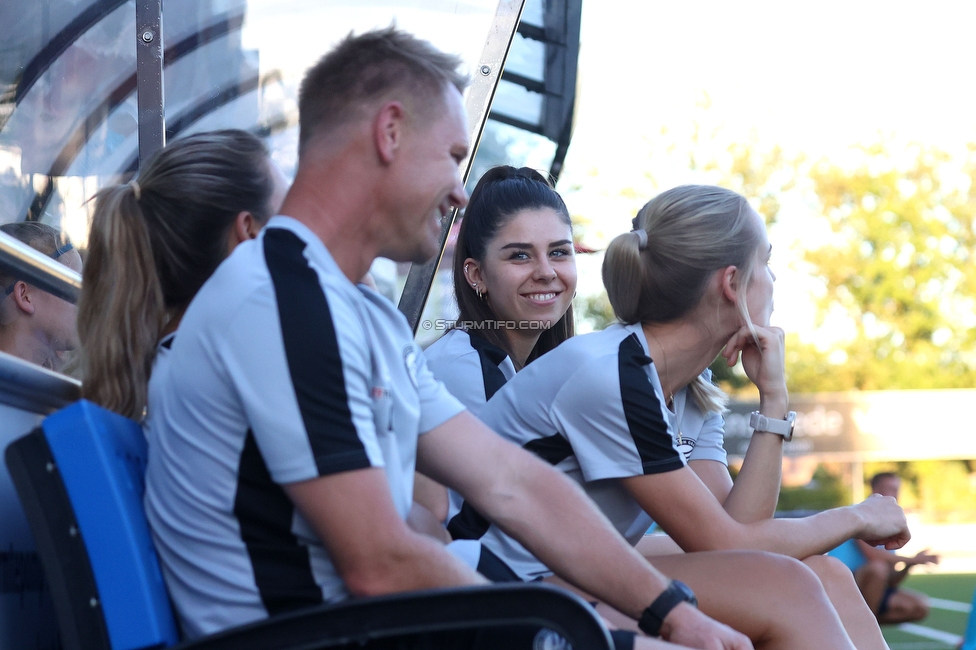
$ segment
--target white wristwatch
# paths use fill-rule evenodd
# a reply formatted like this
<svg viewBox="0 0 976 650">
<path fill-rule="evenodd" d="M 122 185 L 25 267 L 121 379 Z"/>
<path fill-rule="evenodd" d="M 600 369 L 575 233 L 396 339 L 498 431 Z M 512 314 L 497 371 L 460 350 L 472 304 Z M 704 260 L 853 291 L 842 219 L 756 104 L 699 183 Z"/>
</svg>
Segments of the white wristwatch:
<svg viewBox="0 0 976 650">
<path fill-rule="evenodd" d="M 791 441 L 793 436 L 796 417 L 796 411 L 789 411 L 784 420 L 770 419 L 763 415 L 758 411 L 753 411 L 750 415 L 749 426 L 756 432 L 767 432 L 777 434 L 783 436 L 784 441 Z"/>
</svg>

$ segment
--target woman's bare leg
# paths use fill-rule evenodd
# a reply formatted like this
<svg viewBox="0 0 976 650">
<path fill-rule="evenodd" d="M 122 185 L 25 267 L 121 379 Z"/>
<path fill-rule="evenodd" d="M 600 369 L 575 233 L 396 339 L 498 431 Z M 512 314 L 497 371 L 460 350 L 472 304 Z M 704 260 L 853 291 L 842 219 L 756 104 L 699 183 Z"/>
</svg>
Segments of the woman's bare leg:
<svg viewBox="0 0 976 650">
<path fill-rule="evenodd" d="M 810 557 L 802 561 L 816 574 L 839 615 L 845 628 L 858 650 L 887 650 L 887 646 L 875 616 L 862 595 L 850 570 L 842 562 L 832 557 L 819 555 Z"/>
<path fill-rule="evenodd" d="M 749 636 L 758 650 L 855 650 L 817 576 L 800 562 L 782 555 L 755 551 L 720 551 L 716 552 L 668 555 L 648 558 L 651 563 L 666 575 L 687 583 L 698 596 L 700 609 L 710 616 Z M 622 629 L 636 629 L 636 622 L 600 602 L 596 609 L 610 624 Z M 545 580 L 572 589 L 557 577 Z M 589 601 L 597 600 L 591 596 L 581 593 Z"/>
<path fill-rule="evenodd" d="M 687 583 L 698 596 L 700 609 L 717 620 L 733 627 L 750 637 L 757 648 L 800 650 L 854 650 L 854 646 L 816 575 L 799 561 L 777 554 L 748 551 L 727 551 L 664 556 L 649 558 L 653 565 L 667 575 Z"/>
<path fill-rule="evenodd" d="M 645 535 L 635 546 L 637 551 L 647 558 L 657 556 L 680 554 L 684 553 L 680 546 L 668 535 Z"/>
<path fill-rule="evenodd" d="M 887 646 L 872 610 L 866 603 L 849 569 L 836 558 L 818 555 L 805 559 L 804 563 L 811 568 L 820 580 L 828 597 L 838 614 L 845 629 L 858 650 L 887 650 Z M 650 560 L 657 556 L 670 555 L 683 552 L 670 537 L 661 535 L 643 537 L 636 546 L 637 550 Z"/>
</svg>

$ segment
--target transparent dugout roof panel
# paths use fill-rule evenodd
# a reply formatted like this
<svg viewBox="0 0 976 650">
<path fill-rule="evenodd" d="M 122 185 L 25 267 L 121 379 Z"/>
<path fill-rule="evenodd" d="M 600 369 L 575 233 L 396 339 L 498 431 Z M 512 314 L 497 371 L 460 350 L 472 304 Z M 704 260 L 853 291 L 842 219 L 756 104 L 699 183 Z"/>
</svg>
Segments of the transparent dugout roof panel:
<svg viewBox="0 0 976 650">
<path fill-rule="evenodd" d="M 0 0 L 0 224 L 29 220 L 42 222 L 63 231 L 82 253 L 87 246 L 88 229 L 94 206 L 89 200 L 101 187 L 127 181 L 139 172 L 139 110 L 137 91 L 137 0 L 4 0 Z M 346 35 L 394 25 L 432 42 L 438 49 L 460 55 L 483 103 L 492 95 L 485 84 L 497 81 L 499 70 L 486 77 L 479 70 L 491 35 L 493 57 L 497 55 L 501 24 L 510 37 L 517 3 L 504 0 L 162 0 L 163 106 L 167 142 L 207 129 L 242 128 L 263 138 L 275 160 L 290 177 L 297 163 L 298 120 L 297 99 L 299 85 L 307 69 Z M 393 299 L 402 291 L 406 268 L 390 264 L 374 267 L 374 280 Z M 470 124 L 472 141 L 481 132 L 481 124 Z M 153 0 L 138 0 L 144 6 Z"/>
<path fill-rule="evenodd" d="M 529 39 L 518 33 L 514 36 L 513 45 L 505 66 L 505 70 L 531 79 L 540 82 L 544 82 L 545 60 L 545 45 L 541 42 Z"/>
<path fill-rule="evenodd" d="M 129 178 L 138 168 L 135 1 L 111 0 L 0 0 L 0 223 L 33 218 L 64 229 L 81 248 L 86 244 L 91 205 L 85 201 L 101 186 Z M 474 78 L 499 2 L 495 0 L 163 0 L 164 96 L 167 141 L 201 130 L 236 127 L 264 136 L 277 162 L 290 174 L 297 158 L 297 91 L 305 70 L 345 35 L 394 24 L 432 42 L 442 50 L 460 54 Z"/>
</svg>

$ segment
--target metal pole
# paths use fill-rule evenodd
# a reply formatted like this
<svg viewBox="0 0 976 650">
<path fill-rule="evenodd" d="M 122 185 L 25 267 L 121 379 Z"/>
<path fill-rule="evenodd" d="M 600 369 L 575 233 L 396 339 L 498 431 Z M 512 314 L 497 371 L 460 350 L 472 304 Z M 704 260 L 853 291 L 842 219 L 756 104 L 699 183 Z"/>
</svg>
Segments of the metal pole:
<svg viewBox="0 0 976 650">
<path fill-rule="evenodd" d="M 165 146 L 165 128 L 163 86 L 163 38 L 161 26 L 162 18 L 162 0 L 137 0 L 136 5 L 137 90 L 138 104 L 138 137 L 140 166 L 155 152 Z"/>
<path fill-rule="evenodd" d="M 462 178 L 466 182 L 487 118 L 493 97 L 521 16 L 525 0 L 500 0 L 491 30 L 488 35 L 478 67 L 466 97 L 466 111 L 471 131 L 469 140 L 473 145 L 468 157 L 462 164 Z M 414 264 L 410 268 L 398 307 L 405 315 L 414 333 L 417 329 L 435 274 L 443 256 L 448 236 L 457 215 L 457 210 L 453 210 L 442 224 L 440 239 L 440 253 L 423 265 Z"/>
<path fill-rule="evenodd" d="M 5 233 L 0 233 L 0 268 L 18 279 L 26 281 L 51 294 L 74 303 L 77 301 L 81 286 L 81 276 L 70 268 L 52 259 Z"/>
</svg>

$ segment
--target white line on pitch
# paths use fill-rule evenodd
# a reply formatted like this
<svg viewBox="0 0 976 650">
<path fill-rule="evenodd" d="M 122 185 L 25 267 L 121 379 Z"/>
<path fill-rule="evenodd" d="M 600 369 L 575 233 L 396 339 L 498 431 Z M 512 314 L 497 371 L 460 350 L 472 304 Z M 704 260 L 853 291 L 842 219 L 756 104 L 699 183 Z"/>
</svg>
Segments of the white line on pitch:
<svg viewBox="0 0 976 650">
<path fill-rule="evenodd" d="M 929 596 L 928 601 L 931 607 L 939 609 L 966 613 L 970 613 L 972 608 L 971 604 L 962 602 L 930 597 Z"/>
<path fill-rule="evenodd" d="M 911 623 L 898 624 L 897 629 L 910 634 L 943 642 L 955 648 L 962 640 L 962 636 Z"/>
</svg>

